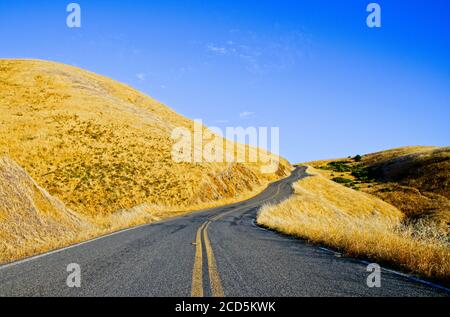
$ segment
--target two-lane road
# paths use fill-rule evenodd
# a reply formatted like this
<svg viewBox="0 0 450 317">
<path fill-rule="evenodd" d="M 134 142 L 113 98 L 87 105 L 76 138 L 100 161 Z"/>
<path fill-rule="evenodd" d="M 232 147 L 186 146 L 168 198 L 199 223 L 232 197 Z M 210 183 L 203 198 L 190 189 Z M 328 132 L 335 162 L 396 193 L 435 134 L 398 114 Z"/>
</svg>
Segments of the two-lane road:
<svg viewBox="0 0 450 317">
<path fill-rule="evenodd" d="M 368 275 L 365 264 L 360 261 L 340 257 L 327 250 L 259 228 L 255 224 L 256 211 L 263 203 L 280 201 L 292 194 L 291 183 L 306 175 L 304 168 L 298 168 L 290 177 L 269 186 L 267 190 L 251 200 L 124 231 L 75 246 L 23 261 L 0 267 L 0 296 L 214 296 L 250 297 L 281 296 L 447 296 L 446 292 L 383 270 L 381 288 L 369 288 L 366 283 Z M 66 283 L 68 275 L 67 268 L 70 263 L 79 264 L 81 269 L 81 288 L 69 288 Z"/>
</svg>

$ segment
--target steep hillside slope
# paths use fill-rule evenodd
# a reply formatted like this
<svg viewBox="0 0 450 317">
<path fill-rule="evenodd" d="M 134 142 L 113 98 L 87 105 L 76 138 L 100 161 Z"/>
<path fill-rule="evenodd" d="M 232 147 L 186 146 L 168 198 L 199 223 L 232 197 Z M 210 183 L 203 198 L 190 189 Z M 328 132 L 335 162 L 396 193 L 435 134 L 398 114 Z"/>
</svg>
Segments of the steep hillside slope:
<svg viewBox="0 0 450 317">
<path fill-rule="evenodd" d="M 418 189 L 423 192 L 430 192 L 450 198 L 450 147 L 442 148 L 424 148 L 404 154 L 391 156 L 391 151 L 371 154 L 364 156 L 362 161 L 369 169 L 371 177 L 380 181 L 389 182 L 396 182 L 402 185 L 413 187 Z"/>
<path fill-rule="evenodd" d="M 2 157 L 0 161 L 0 262 L 40 252 L 60 245 L 61 241 L 68 243 L 74 242 L 89 236 L 93 229 L 89 222 L 67 209 L 61 201 L 52 197 L 43 189 L 20 167 L 8 158 Z"/>
<path fill-rule="evenodd" d="M 63 201 L 70 209 L 86 215 L 110 214 L 116 211 L 130 208 L 143 204 L 163 205 L 181 209 L 213 205 L 242 199 L 260 190 L 269 182 L 287 174 L 292 167 L 283 159 L 278 171 L 272 174 L 261 174 L 262 162 L 241 164 L 219 163 L 175 163 L 171 156 L 173 141 L 171 137 L 173 129 L 183 127 L 193 130 L 193 122 L 179 115 L 164 105 L 124 85 L 109 79 L 71 66 L 50 62 L 23 60 L 0 60 L 0 153 L 11 158 L 21 166 L 42 186 L 52 195 Z"/>
</svg>

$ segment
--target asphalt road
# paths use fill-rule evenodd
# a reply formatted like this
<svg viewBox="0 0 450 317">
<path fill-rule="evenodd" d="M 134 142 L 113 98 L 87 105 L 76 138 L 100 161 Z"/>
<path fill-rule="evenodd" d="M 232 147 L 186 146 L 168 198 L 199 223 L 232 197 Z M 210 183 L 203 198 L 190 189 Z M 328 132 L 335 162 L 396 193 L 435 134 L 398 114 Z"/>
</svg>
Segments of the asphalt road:
<svg viewBox="0 0 450 317">
<path fill-rule="evenodd" d="M 445 290 L 441 290 L 383 269 L 380 288 L 368 288 L 366 281 L 368 276 L 367 265 L 360 261 L 342 257 L 328 250 L 260 228 L 255 225 L 255 219 L 258 208 L 262 203 L 283 200 L 292 193 L 291 183 L 307 174 L 300 167 L 288 178 L 273 184 L 263 193 L 248 201 L 228 206 L 191 214 L 186 216 L 125 231 L 45 255 L 0 267 L 0 296 L 170 296 L 227 296 L 231 297 L 330 296 L 448 296 Z M 66 283 L 68 277 L 67 266 L 74 263 L 81 267 L 81 288 L 69 288 Z"/>
</svg>

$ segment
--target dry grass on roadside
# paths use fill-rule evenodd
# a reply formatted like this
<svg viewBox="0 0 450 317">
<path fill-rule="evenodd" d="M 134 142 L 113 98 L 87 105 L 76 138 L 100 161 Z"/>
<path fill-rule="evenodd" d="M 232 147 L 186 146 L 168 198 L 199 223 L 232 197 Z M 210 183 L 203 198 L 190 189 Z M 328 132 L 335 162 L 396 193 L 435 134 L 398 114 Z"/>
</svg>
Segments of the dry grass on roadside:
<svg viewBox="0 0 450 317">
<path fill-rule="evenodd" d="M 439 235 L 438 230 L 434 230 L 427 225 L 417 223 L 413 226 L 403 224 L 403 214 L 394 207 L 373 196 L 347 188 L 326 179 L 317 174 L 295 183 L 295 195 L 289 199 L 277 205 L 263 207 L 258 216 L 258 223 L 262 225 L 286 234 L 304 238 L 314 243 L 323 244 L 344 251 L 347 255 L 357 257 L 366 257 L 376 261 L 390 263 L 407 271 L 443 281 L 450 279 L 450 248 L 445 236 Z"/>
<path fill-rule="evenodd" d="M 307 165 L 315 167 L 322 176 L 335 181 L 339 178 L 347 180 L 347 186 L 375 196 L 396 207 L 407 217 L 409 222 L 427 222 L 430 226 L 434 227 L 442 233 L 450 236 L 450 147 L 433 147 L 415 146 L 413 147 L 404 147 L 383 151 L 362 156 L 361 161 L 350 158 L 311 162 Z"/>
<path fill-rule="evenodd" d="M 85 219 L 77 215 L 65 207 L 63 203 L 51 196 L 34 181 L 25 171 L 12 161 L 6 158 L 0 158 L 0 263 L 21 258 L 86 239 L 95 234 L 95 228 Z"/>
<path fill-rule="evenodd" d="M 206 208 L 215 207 L 217 203 L 213 201 L 190 206 L 185 209 L 173 209 L 173 207 L 147 204 L 143 204 L 127 210 L 120 210 L 110 214 L 85 215 L 79 214 L 67 208 L 63 202 L 50 195 L 31 178 L 24 169 L 7 157 L 0 157 L 0 263 L 6 263 L 77 243 L 106 234 L 139 225 L 147 224 L 177 216 L 195 210 Z M 224 199 L 221 203 L 226 204 L 235 202 L 237 198 L 243 200 L 251 197 L 262 191 L 263 187 L 258 187 L 253 191 L 244 193 L 234 198 Z"/>
</svg>

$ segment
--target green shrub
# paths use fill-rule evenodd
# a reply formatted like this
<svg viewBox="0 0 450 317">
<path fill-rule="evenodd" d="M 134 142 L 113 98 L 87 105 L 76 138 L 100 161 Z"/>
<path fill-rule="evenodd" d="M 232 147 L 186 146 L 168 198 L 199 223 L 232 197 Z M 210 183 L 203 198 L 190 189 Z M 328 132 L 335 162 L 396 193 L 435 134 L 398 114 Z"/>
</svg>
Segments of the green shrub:
<svg viewBox="0 0 450 317">
<path fill-rule="evenodd" d="M 332 179 L 335 182 L 341 184 L 349 184 L 353 182 L 351 179 L 349 179 L 341 177 L 336 177 Z"/>
<path fill-rule="evenodd" d="M 362 160 L 362 156 L 361 155 L 357 155 L 354 157 L 354 161 L 357 162 L 361 162 Z"/>
<path fill-rule="evenodd" d="M 351 175 L 358 179 L 360 181 L 365 181 L 369 180 L 369 172 L 367 168 L 363 167 L 357 167 L 353 168 Z"/>
<path fill-rule="evenodd" d="M 351 169 L 347 164 L 349 163 L 343 162 L 332 162 L 328 164 L 328 167 L 332 170 L 336 172 L 342 173 L 343 172 L 350 172 L 351 170 Z"/>
</svg>

